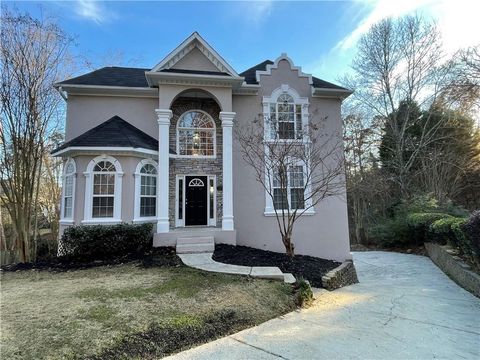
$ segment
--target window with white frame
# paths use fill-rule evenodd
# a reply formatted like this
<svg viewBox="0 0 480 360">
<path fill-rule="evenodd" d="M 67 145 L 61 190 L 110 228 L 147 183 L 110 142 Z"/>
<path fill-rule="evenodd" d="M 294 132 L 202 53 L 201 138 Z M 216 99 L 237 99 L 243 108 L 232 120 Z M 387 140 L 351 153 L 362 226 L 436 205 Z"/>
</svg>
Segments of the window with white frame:
<svg viewBox="0 0 480 360">
<path fill-rule="evenodd" d="M 63 183 L 63 190 L 62 194 L 63 196 L 62 203 L 61 218 L 65 220 L 73 220 L 73 210 L 75 187 L 75 178 L 76 168 L 75 163 L 73 159 L 69 159 L 65 164 L 64 168 Z"/>
<path fill-rule="evenodd" d="M 277 210 L 288 209 L 292 210 L 299 209 L 305 209 L 305 167 L 301 165 L 291 165 L 287 167 L 285 166 L 279 168 L 273 178 L 273 207 Z"/>
<path fill-rule="evenodd" d="M 303 135 L 302 112 L 302 108 L 300 104 L 296 104 L 292 96 L 288 94 L 281 94 L 275 103 L 270 103 L 270 111 L 272 138 L 285 139 L 301 139 Z"/>
<path fill-rule="evenodd" d="M 120 162 L 111 156 L 103 155 L 92 159 L 87 167 L 87 171 L 84 173 L 86 178 L 84 214 L 85 218 L 82 223 L 109 223 L 121 221 L 122 178 L 123 174 Z"/>
<path fill-rule="evenodd" d="M 115 166 L 112 162 L 105 160 L 106 161 L 101 161 L 96 164 L 93 170 L 93 186 L 92 209 L 92 218 L 110 218 L 114 216 L 115 188 L 115 176 L 116 170 Z"/>
<path fill-rule="evenodd" d="M 156 218 L 157 186 L 157 164 L 152 160 L 142 160 L 138 165 L 135 174 L 135 219 L 138 220 Z"/>
<path fill-rule="evenodd" d="M 300 96 L 297 91 L 285 83 L 271 93 L 271 97 L 263 97 L 264 114 L 266 123 L 265 130 L 265 136 L 267 140 L 273 140 L 277 139 L 288 140 L 306 140 L 306 135 L 308 116 L 308 98 Z"/>
<path fill-rule="evenodd" d="M 197 157 L 215 156 L 215 123 L 211 116 L 204 112 L 199 110 L 191 110 L 193 111 L 188 111 L 181 115 L 177 127 L 177 154 L 181 156 L 193 156 Z"/>
</svg>

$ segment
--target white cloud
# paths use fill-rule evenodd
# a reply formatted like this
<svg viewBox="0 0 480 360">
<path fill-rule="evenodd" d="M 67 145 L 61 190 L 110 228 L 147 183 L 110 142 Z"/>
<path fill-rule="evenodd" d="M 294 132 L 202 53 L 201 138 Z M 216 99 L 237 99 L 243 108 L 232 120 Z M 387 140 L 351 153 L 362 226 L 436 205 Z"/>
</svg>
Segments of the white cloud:
<svg viewBox="0 0 480 360">
<path fill-rule="evenodd" d="M 436 21 L 442 36 L 445 51 L 450 55 L 461 48 L 475 45 L 480 43 L 480 34 L 476 29 L 478 21 L 477 19 L 480 12 L 480 1 L 474 0 L 400 0 L 361 0 L 351 3 L 356 11 L 366 14 L 353 26 L 353 30 L 336 44 L 330 51 L 308 67 L 313 73 L 333 81 L 339 76 L 347 72 L 352 59 L 355 55 L 356 44 L 360 37 L 367 32 L 372 25 L 384 18 L 401 16 L 417 12 Z"/>
<path fill-rule="evenodd" d="M 260 1 L 249 1 L 243 2 L 243 7 L 244 5 L 246 11 L 244 13 L 245 18 L 249 21 L 253 23 L 258 24 L 268 17 L 271 14 L 273 5 L 273 0 L 262 0 Z"/>
<path fill-rule="evenodd" d="M 114 14 L 106 10 L 98 1 L 90 0 L 77 0 L 75 4 L 75 10 L 76 14 L 86 19 L 99 23 L 105 22 L 107 19 L 111 19 Z"/>
</svg>

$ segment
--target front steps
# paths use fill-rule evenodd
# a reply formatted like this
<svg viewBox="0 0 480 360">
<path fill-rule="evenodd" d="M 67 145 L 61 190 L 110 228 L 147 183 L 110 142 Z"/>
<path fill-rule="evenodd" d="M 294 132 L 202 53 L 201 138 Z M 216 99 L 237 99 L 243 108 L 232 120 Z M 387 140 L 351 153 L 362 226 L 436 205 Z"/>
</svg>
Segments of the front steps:
<svg viewBox="0 0 480 360">
<path fill-rule="evenodd" d="M 177 238 L 176 251 L 177 254 L 183 254 L 206 253 L 214 253 L 214 236 L 197 236 L 195 237 L 187 237 Z"/>
</svg>

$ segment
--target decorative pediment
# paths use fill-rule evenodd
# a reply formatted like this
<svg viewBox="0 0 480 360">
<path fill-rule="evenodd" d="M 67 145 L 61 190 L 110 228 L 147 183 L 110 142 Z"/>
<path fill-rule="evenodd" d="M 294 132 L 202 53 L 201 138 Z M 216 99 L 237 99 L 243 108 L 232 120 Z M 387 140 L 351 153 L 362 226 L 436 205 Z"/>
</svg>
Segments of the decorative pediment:
<svg viewBox="0 0 480 360">
<path fill-rule="evenodd" d="M 274 62 L 275 63 L 266 65 L 266 69 L 264 70 L 257 70 L 256 73 L 256 81 L 259 82 L 260 80 L 260 76 L 263 75 L 271 75 L 273 70 L 277 69 L 280 61 L 284 60 L 288 62 L 292 70 L 296 70 L 298 72 L 298 76 L 307 78 L 310 85 L 313 85 L 312 75 L 311 74 L 307 74 L 302 72 L 301 67 L 297 66 L 295 66 L 292 60 L 288 57 L 286 53 L 282 53 Z"/>
<path fill-rule="evenodd" d="M 151 70 L 151 72 L 158 72 L 168 70 L 185 70 L 210 72 L 215 71 L 221 73 L 225 73 L 235 77 L 239 76 L 235 70 L 196 32 L 195 32 L 184 41 Z"/>
</svg>

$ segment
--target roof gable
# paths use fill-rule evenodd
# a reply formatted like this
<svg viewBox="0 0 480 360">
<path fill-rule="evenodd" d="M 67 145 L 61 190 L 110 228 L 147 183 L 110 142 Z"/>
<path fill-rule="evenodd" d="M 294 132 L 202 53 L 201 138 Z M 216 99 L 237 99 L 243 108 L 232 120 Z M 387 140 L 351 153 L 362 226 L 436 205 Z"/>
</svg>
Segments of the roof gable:
<svg viewBox="0 0 480 360">
<path fill-rule="evenodd" d="M 218 72 L 225 73 L 238 78 L 238 74 L 197 32 L 195 32 L 185 40 L 150 71 L 154 72 L 158 72 L 163 70 L 176 68 L 177 69 L 191 70 L 212 71 L 216 68 Z M 192 66 L 194 62 L 191 58 L 195 56 L 197 61 L 201 65 L 201 69 L 195 68 L 184 68 L 184 66 Z M 199 57 L 200 53 L 203 57 Z"/>
</svg>

